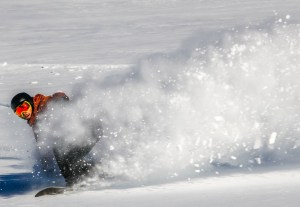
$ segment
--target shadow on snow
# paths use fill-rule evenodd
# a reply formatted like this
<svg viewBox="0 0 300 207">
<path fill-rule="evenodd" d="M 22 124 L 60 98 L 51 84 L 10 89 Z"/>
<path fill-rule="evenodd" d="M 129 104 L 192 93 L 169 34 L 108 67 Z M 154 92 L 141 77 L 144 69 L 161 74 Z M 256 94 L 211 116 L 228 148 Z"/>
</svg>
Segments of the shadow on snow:
<svg viewBox="0 0 300 207">
<path fill-rule="evenodd" d="M 52 186 L 61 186 L 63 182 L 62 182 L 61 178 L 53 178 L 51 179 L 43 177 L 38 177 L 40 178 L 33 177 L 33 173 L 15 173 L 17 174 L 0 175 L 0 197 L 12 197 L 12 196 L 25 194 L 31 191 L 42 189 L 42 188 Z"/>
</svg>

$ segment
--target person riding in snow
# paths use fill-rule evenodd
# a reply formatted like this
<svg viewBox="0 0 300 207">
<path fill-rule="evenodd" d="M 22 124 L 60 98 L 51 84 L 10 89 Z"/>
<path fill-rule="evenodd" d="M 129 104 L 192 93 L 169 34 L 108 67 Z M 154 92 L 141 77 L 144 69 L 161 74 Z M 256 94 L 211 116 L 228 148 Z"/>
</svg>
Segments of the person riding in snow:
<svg viewBox="0 0 300 207">
<path fill-rule="evenodd" d="M 61 173 L 65 180 L 66 186 L 70 187 L 79 182 L 83 180 L 82 179 L 90 174 L 92 170 L 92 164 L 87 162 L 84 158 L 92 149 L 99 140 L 102 135 L 102 130 L 98 129 L 97 133 L 93 133 L 93 137 L 88 140 L 84 139 L 84 143 L 79 146 L 75 144 L 67 144 L 67 149 L 62 150 L 60 145 L 54 145 L 52 148 L 52 152 L 54 156 Z M 42 139 L 39 128 L 38 124 L 40 121 L 38 116 L 42 114 L 47 111 L 47 106 L 51 103 L 55 103 L 60 102 L 63 104 L 67 104 L 69 101 L 69 97 L 65 93 L 61 92 L 55 93 L 50 96 L 45 96 L 41 94 L 38 94 L 32 97 L 27 93 L 23 92 L 14 96 L 11 101 L 11 107 L 15 114 L 21 118 L 27 120 L 27 123 L 32 127 L 35 137 L 37 143 Z M 47 171 L 47 166 L 52 161 L 49 159 L 42 160 L 44 171 Z"/>
</svg>

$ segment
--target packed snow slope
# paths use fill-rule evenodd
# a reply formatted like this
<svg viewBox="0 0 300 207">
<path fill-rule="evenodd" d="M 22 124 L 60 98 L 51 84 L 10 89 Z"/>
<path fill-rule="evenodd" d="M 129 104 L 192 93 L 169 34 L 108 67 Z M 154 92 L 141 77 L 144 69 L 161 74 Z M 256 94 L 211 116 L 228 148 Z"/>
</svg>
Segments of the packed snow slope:
<svg viewBox="0 0 300 207">
<path fill-rule="evenodd" d="M 198 38 L 208 32 L 214 33 L 225 28 L 240 26 L 258 25 L 278 15 L 291 15 L 294 20 L 299 19 L 299 12 L 300 2 L 296 0 L 287 0 L 283 2 L 279 0 L 225 0 L 112 0 L 88 0 L 84 1 L 78 0 L 45 1 L 33 0 L 13 0 L 15 1 L 4 0 L 0 1 L 0 16 L 1 20 L 0 31 L 0 62 L 19 63 L 83 64 L 120 64 L 135 63 L 137 58 L 141 58 L 148 54 L 159 52 L 169 52 L 177 48 L 187 38 L 194 35 Z"/>
<path fill-rule="evenodd" d="M 184 1 L 67 1 L 42 3 L 33 0 L 29 1 L 1 2 L 0 18 L 5 20 L 0 25 L 1 35 L 0 104 L 9 104 L 11 97 L 22 90 L 33 95 L 37 93 L 50 94 L 57 91 L 65 91 L 72 101 L 67 109 L 52 105 L 46 122 L 41 122 L 41 133 L 46 137 L 55 133 L 71 141 L 80 143 L 87 131 L 81 125 L 82 120 L 102 123 L 104 131 L 104 136 L 90 154 L 97 164 L 99 170 L 110 176 L 106 179 L 92 178 L 85 183 L 85 190 L 58 196 L 34 199 L 33 194 L 40 188 L 51 185 L 64 185 L 62 177 L 47 177 L 36 164 L 37 150 L 31 130 L 24 121 L 15 116 L 9 108 L 2 107 L 0 119 L 2 135 L 0 141 L 0 184 L 1 206 L 51 206 L 55 205 L 74 206 L 163 206 L 298 206 L 299 201 L 297 190 L 300 186 L 299 160 L 300 150 L 300 83 L 300 19 L 299 15 L 300 5 L 297 1 L 196 1 L 192 0 Z"/>
</svg>

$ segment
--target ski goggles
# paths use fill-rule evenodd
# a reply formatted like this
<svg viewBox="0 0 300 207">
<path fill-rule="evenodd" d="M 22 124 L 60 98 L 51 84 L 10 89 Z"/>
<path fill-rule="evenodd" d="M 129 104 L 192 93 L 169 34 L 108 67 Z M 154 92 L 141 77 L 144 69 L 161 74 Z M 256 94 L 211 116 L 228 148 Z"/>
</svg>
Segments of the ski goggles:
<svg viewBox="0 0 300 207">
<path fill-rule="evenodd" d="M 30 103 L 26 101 L 25 101 L 17 107 L 15 112 L 16 114 L 17 115 L 22 118 L 23 117 L 23 113 L 29 111 L 31 107 Z"/>
</svg>

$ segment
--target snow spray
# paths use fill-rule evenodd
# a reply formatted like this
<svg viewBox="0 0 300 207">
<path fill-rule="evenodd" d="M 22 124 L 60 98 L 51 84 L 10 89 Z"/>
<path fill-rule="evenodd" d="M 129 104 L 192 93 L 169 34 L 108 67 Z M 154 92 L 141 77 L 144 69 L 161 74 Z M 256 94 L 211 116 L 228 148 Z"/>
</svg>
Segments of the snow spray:
<svg viewBox="0 0 300 207">
<path fill-rule="evenodd" d="M 122 71 L 111 71 L 101 75 L 93 74 L 89 80 L 75 86 L 72 93 L 74 103 L 67 114 L 74 114 L 64 119 L 70 120 L 68 130 L 73 134 L 85 132 L 77 123 L 74 113 L 79 117 L 92 117 L 102 122 L 104 135 L 93 151 L 94 156 L 99 162 L 99 167 L 111 176 L 142 183 L 165 182 L 176 178 L 184 179 L 200 176 L 206 173 L 221 173 L 223 166 L 235 169 L 249 169 L 266 164 L 281 164 L 292 160 L 299 155 L 300 138 L 300 38 L 300 25 L 288 24 L 283 22 L 264 29 L 235 29 L 207 35 L 198 34 L 182 45 L 181 49 L 171 54 L 155 54 L 140 61 L 135 67 Z M 56 121 L 61 123 L 59 117 Z"/>
</svg>

